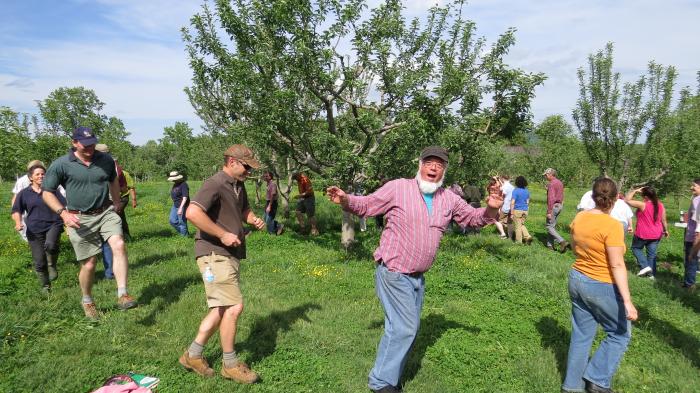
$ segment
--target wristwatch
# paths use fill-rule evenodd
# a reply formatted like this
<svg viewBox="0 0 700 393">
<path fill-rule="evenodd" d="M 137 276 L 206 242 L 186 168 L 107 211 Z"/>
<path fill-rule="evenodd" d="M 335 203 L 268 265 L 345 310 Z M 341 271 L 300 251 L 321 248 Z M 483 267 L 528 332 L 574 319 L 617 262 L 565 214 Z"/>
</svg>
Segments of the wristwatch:
<svg viewBox="0 0 700 393">
<path fill-rule="evenodd" d="M 64 211 L 67 209 L 64 207 L 62 207 L 56 210 L 56 214 L 59 215 Z"/>
</svg>

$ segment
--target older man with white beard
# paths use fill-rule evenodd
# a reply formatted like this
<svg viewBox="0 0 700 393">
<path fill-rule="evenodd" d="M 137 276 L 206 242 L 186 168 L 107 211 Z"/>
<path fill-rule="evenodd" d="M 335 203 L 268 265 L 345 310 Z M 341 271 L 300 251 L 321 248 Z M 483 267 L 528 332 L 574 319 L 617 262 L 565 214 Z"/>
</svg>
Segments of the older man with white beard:
<svg viewBox="0 0 700 393">
<path fill-rule="evenodd" d="M 474 208 L 457 195 L 441 188 L 448 163 L 448 153 L 443 147 L 431 146 L 421 151 L 418 172 L 414 179 L 397 179 L 387 183 L 369 196 L 349 195 L 334 185 L 326 190 L 331 201 L 342 206 L 344 210 L 360 216 L 373 216 L 384 214 L 387 222 L 374 256 L 377 267 L 375 273 L 376 293 L 383 307 L 385 316 L 384 333 L 380 341 L 375 364 L 370 373 L 368 386 L 374 392 L 399 392 L 398 384 L 409 353 L 418 331 L 425 287 L 424 274 L 434 262 L 441 237 L 453 220 L 463 227 L 481 227 L 497 220 L 503 201 L 502 195 L 496 190 L 487 198 L 487 208 Z"/>
</svg>

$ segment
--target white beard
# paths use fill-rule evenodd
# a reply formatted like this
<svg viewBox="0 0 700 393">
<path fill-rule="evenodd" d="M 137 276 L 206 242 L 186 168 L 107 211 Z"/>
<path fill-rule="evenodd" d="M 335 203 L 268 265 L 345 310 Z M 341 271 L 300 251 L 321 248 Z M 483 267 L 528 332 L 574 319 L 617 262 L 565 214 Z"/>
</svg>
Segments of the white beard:
<svg viewBox="0 0 700 393">
<path fill-rule="evenodd" d="M 420 191 L 424 194 L 432 194 L 436 192 L 438 188 L 440 188 L 443 184 L 444 176 L 444 172 L 441 179 L 437 182 L 431 182 L 423 180 L 420 175 L 420 170 L 416 175 L 415 179 L 417 180 Z"/>
</svg>

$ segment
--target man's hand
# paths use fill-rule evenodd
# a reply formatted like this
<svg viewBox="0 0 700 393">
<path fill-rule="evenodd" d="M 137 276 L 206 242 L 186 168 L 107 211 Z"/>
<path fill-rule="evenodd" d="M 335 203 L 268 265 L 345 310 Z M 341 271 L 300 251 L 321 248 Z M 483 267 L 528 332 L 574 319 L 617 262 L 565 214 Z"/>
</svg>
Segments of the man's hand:
<svg viewBox="0 0 700 393">
<path fill-rule="evenodd" d="M 551 220 L 552 219 L 552 215 L 551 213 L 547 213 L 546 216 L 547 220 Z"/>
<path fill-rule="evenodd" d="M 624 303 L 624 305 L 626 313 L 626 319 L 632 321 L 636 321 L 638 318 L 638 312 L 637 310 L 631 301 L 629 301 Z"/>
<path fill-rule="evenodd" d="M 15 228 L 16 231 L 21 231 L 24 227 L 24 225 L 20 222 L 21 223 L 16 223 Z"/>
<path fill-rule="evenodd" d="M 271 211 L 271 207 L 272 206 L 268 205 L 265 210 L 265 212 L 269 214 Z"/>
<path fill-rule="evenodd" d="M 631 225 L 629 227 L 628 225 L 627 232 L 631 234 L 633 233 L 633 229 Z"/>
<path fill-rule="evenodd" d="M 120 202 L 113 202 L 114 210 L 117 214 L 121 213 L 124 208 L 124 205 Z"/>
<path fill-rule="evenodd" d="M 178 207 L 177 214 L 178 216 L 182 216 L 183 212 L 182 207 L 181 206 L 179 209 Z"/>
<path fill-rule="evenodd" d="M 255 217 L 248 223 L 254 226 L 255 228 L 259 230 L 263 228 L 265 224 L 263 220 L 258 217 Z"/>
<path fill-rule="evenodd" d="M 78 229 L 80 226 L 79 218 L 74 214 L 70 213 L 66 210 L 65 210 L 61 213 L 60 217 L 64 222 L 66 226 Z"/>
<path fill-rule="evenodd" d="M 347 194 L 343 190 L 336 186 L 331 186 L 325 189 L 330 201 L 336 204 L 347 205 Z"/>
<path fill-rule="evenodd" d="M 225 232 L 220 238 L 220 240 L 225 246 L 230 247 L 235 246 L 239 246 L 241 243 L 240 239 L 234 234 L 229 232 Z"/>
<path fill-rule="evenodd" d="M 134 210 L 137 206 L 137 201 L 134 199 L 132 199 L 132 208 L 134 208 Z"/>
</svg>

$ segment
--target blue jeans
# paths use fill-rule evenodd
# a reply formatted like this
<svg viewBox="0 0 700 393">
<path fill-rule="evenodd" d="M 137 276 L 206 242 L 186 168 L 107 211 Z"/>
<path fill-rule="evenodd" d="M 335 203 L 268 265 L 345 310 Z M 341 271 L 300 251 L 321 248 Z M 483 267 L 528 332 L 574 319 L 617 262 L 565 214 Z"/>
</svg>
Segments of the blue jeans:
<svg viewBox="0 0 700 393">
<path fill-rule="evenodd" d="M 660 239 L 650 240 L 642 239 L 634 235 L 631 247 L 633 253 L 636 258 L 641 270 L 647 267 L 652 267 L 652 275 L 655 276 L 657 269 L 656 257 L 657 253 L 657 249 Z M 644 249 L 646 246 L 646 254 L 645 256 Z"/>
<path fill-rule="evenodd" d="M 546 219 L 547 238 L 547 246 L 554 246 L 555 243 L 558 244 L 564 241 L 564 239 L 556 230 L 557 219 L 563 208 L 562 204 L 558 203 L 554 203 L 550 219 Z"/>
<path fill-rule="evenodd" d="M 690 252 L 692 248 L 693 242 L 684 241 L 684 256 L 685 254 L 684 263 L 684 271 L 685 269 L 683 285 L 686 286 L 690 286 L 696 284 L 696 274 L 698 270 L 699 259 L 697 255 L 690 256 Z"/>
<path fill-rule="evenodd" d="M 113 269 L 113 254 L 110 246 L 107 241 L 103 241 L 102 246 L 103 259 L 103 263 L 105 271 L 105 278 L 111 279 L 114 278 Z"/>
<path fill-rule="evenodd" d="M 182 215 L 178 215 L 178 207 L 173 206 L 171 209 L 169 219 L 170 224 L 180 235 L 184 236 L 188 236 L 188 231 L 187 222 L 184 211 Z"/>
<path fill-rule="evenodd" d="M 418 332 L 425 289 L 425 281 L 422 274 L 415 277 L 400 273 L 390 271 L 381 263 L 376 269 L 375 274 L 376 293 L 383 307 L 385 316 L 384 327 L 384 333 L 380 341 L 374 366 L 370 372 L 368 380 L 368 387 L 373 390 L 378 390 L 386 386 L 397 386 L 410 351 Z"/>
<path fill-rule="evenodd" d="M 623 302 L 618 290 L 615 285 L 594 280 L 572 268 L 569 273 L 568 289 L 572 303 L 572 331 L 568 355 L 566 376 L 562 388 L 568 391 L 584 391 L 585 385 L 584 379 L 602 387 L 610 388 L 612 379 L 628 346 L 631 336 L 631 322 L 626 319 L 626 314 Z M 589 359 L 589 354 L 599 324 L 606 333 L 606 337 L 602 341 L 593 356 Z"/>
<path fill-rule="evenodd" d="M 275 219 L 278 207 L 278 203 L 275 199 L 270 206 L 270 211 L 268 214 L 265 210 L 264 215 L 264 222 L 265 220 L 267 230 L 269 234 L 276 234 L 278 229 L 280 225 Z M 266 202 L 266 206 L 270 202 Z"/>
</svg>

